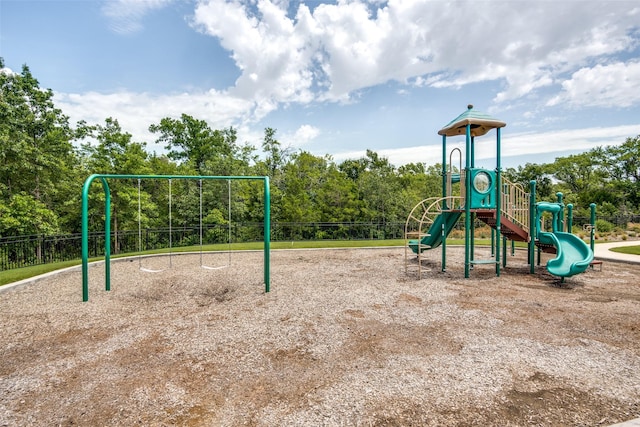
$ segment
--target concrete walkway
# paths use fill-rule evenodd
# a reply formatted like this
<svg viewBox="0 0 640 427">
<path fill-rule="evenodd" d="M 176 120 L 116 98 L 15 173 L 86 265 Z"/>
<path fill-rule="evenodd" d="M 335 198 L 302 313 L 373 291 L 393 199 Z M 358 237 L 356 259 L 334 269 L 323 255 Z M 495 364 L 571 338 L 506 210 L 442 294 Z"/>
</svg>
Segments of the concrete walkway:
<svg viewBox="0 0 640 427">
<path fill-rule="evenodd" d="M 637 419 L 630 420 L 625 422 L 619 423 L 609 426 L 610 427 L 640 427 L 640 418 L 635 418 Z"/>
<path fill-rule="evenodd" d="M 633 241 L 623 241 L 607 243 L 596 243 L 594 247 L 594 259 L 602 261 L 612 261 L 632 263 L 640 263 L 640 255 L 626 254 L 611 251 L 610 249 L 617 247 L 632 246 L 640 246 L 640 240 Z"/>
</svg>

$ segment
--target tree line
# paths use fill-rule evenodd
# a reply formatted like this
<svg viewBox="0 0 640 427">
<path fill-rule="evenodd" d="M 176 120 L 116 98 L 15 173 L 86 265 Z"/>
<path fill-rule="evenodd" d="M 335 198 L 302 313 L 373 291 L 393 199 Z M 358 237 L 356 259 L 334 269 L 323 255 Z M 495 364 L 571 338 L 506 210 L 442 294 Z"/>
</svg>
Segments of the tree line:
<svg viewBox="0 0 640 427">
<path fill-rule="evenodd" d="M 148 129 L 165 148 L 165 154 L 147 152 L 146 142 L 136 141 L 112 116 L 97 124 L 81 122 L 72 125 L 64 112 L 55 106 L 52 89 L 43 89 L 25 64 L 20 73 L 0 72 L 0 237 L 23 235 L 51 235 L 80 232 L 80 197 L 84 180 L 91 174 L 232 175 L 269 175 L 271 183 L 272 222 L 394 223 L 404 221 L 411 208 L 423 198 L 441 195 L 441 166 L 416 162 L 397 167 L 374 151 L 368 150 L 362 158 L 335 162 L 330 155 L 318 156 L 303 150 L 290 150 L 278 141 L 275 129 L 266 128 L 259 148 L 238 140 L 236 128 L 213 129 L 203 120 L 183 113 L 179 118 L 165 117 Z M 638 134 L 617 146 L 596 148 L 581 154 L 558 158 L 551 164 L 529 164 L 504 170 L 505 176 L 527 188 L 530 180 L 537 180 L 538 200 L 555 200 L 556 191 L 564 192 L 566 202 L 576 205 L 575 215 L 586 215 L 590 203 L 596 203 L 602 216 L 640 212 L 640 138 Z M 227 182 L 207 181 L 200 189 L 198 181 L 177 181 L 172 183 L 170 206 L 168 183 L 164 181 L 115 180 L 110 182 L 113 231 L 167 227 L 170 208 L 173 227 L 198 225 L 200 220 L 200 194 L 202 190 L 203 220 L 206 224 L 224 224 L 228 221 L 229 203 Z M 231 208 L 234 222 L 260 222 L 263 216 L 261 183 L 234 181 L 232 187 Z M 101 191 L 92 191 L 90 199 L 90 229 L 103 230 L 104 196 Z M 0 70 L 5 62 L 0 57 Z"/>
</svg>

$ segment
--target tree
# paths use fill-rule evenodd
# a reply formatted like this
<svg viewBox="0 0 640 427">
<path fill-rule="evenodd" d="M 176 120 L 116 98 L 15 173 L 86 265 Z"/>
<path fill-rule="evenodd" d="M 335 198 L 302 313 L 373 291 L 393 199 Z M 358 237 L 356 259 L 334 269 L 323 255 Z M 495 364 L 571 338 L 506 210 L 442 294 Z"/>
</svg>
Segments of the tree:
<svg viewBox="0 0 640 427">
<path fill-rule="evenodd" d="M 344 160 L 344 161 L 338 165 L 339 170 L 343 173 L 350 179 L 356 183 L 363 172 L 367 169 L 368 162 L 363 158 L 355 160 L 351 159 Z"/>
<path fill-rule="evenodd" d="M 394 167 L 387 158 L 381 157 L 374 151 L 367 150 L 365 161 L 367 166 L 365 171 L 360 175 L 357 183 L 361 199 L 364 205 L 363 213 L 365 221 L 384 222 L 395 222 L 404 219 L 407 210 L 406 201 L 402 201 L 401 192 L 402 189 Z"/>
<path fill-rule="evenodd" d="M 441 196 L 442 179 L 441 174 L 441 167 L 439 164 L 426 168 L 424 163 L 410 163 L 399 167 L 397 171 L 400 185 L 402 189 L 403 198 L 407 200 L 407 205 L 413 207 L 417 203 L 426 198 L 431 197 L 437 197 Z"/>
<path fill-rule="evenodd" d="M 148 155 L 145 150 L 145 144 L 132 142 L 132 135 L 122 131 L 118 121 L 112 118 L 107 118 L 104 125 L 95 125 L 87 135 L 95 138 L 98 144 L 85 143 L 81 146 L 87 159 L 87 168 L 90 173 L 109 174 L 147 174 L 151 173 L 147 160 Z M 138 225 L 138 192 L 137 183 L 128 182 L 121 180 L 114 180 L 109 182 L 111 198 L 111 207 L 112 229 L 115 234 L 115 253 L 119 251 L 118 230 L 135 229 Z M 92 200 L 93 214 L 89 217 L 94 219 L 104 204 L 103 193 L 93 194 Z M 100 223 L 95 226 L 101 227 Z"/>
<path fill-rule="evenodd" d="M 284 187 L 283 178 L 284 168 L 289 160 L 289 154 L 287 150 L 283 150 L 279 141 L 275 138 L 276 130 L 271 128 L 265 128 L 262 146 L 263 152 L 266 154 L 264 159 L 256 162 L 254 169 L 256 175 L 266 176 L 270 177 L 271 206 L 271 215 L 274 222 L 281 221 L 283 217 L 281 214 L 282 204 L 282 200 L 284 196 Z M 250 208 L 253 213 L 252 216 L 256 214 L 260 214 L 258 207 L 262 205 L 262 200 L 251 195 Z"/>
<path fill-rule="evenodd" d="M 617 191 L 623 195 L 623 200 L 636 210 L 640 208 L 640 134 L 634 138 L 628 137 L 624 143 L 619 146 L 610 147 L 605 151 L 606 159 L 605 168 L 610 171 L 612 181 Z"/>
<path fill-rule="evenodd" d="M 263 152 L 267 155 L 264 162 L 265 170 L 266 168 L 265 174 L 275 180 L 278 174 L 287 162 L 289 157 L 288 151 L 282 149 L 281 144 L 275 137 L 276 130 L 271 128 L 265 128 L 265 131 L 262 146 Z"/>
<path fill-rule="evenodd" d="M 249 144 L 239 145 L 237 141 L 237 130 L 232 127 L 219 130 L 215 130 L 213 133 L 215 140 L 218 141 L 218 147 L 223 147 L 212 154 L 205 162 L 205 165 L 201 172 L 207 175 L 227 176 L 232 175 L 245 175 L 250 174 L 250 164 L 256 161 L 256 157 L 253 153 L 255 148 Z"/>
<path fill-rule="evenodd" d="M 68 124 L 68 118 L 53 104 L 53 92 L 49 89 L 45 90 L 39 87 L 39 83 L 33 76 L 25 64 L 20 74 L 12 73 L 5 70 L 0 72 L 0 193 L 6 201 L 14 194 L 27 193 L 32 195 L 35 200 L 43 202 L 49 209 L 53 207 L 58 186 L 67 179 L 68 168 L 73 165 L 74 152 L 71 142 L 72 132 Z M 4 61 L 0 57 L 0 69 L 4 69 Z"/>
<path fill-rule="evenodd" d="M 355 183 L 350 179 L 332 162 L 328 166 L 324 174 L 324 181 L 317 194 L 318 206 L 321 212 L 321 221 L 326 222 L 354 222 L 359 220 L 363 206 L 362 201 L 357 198 L 357 191 Z"/>
<path fill-rule="evenodd" d="M 192 166 L 198 175 L 202 175 L 207 161 L 232 157 L 236 138 L 236 131 L 232 128 L 222 131 L 213 131 L 204 120 L 200 120 L 186 114 L 182 114 L 180 120 L 167 117 L 162 119 L 159 124 L 154 124 L 149 127 L 149 131 L 160 134 L 156 142 L 165 143 L 165 147 L 168 151 L 168 157 L 179 162 L 185 162 Z"/>
<path fill-rule="evenodd" d="M 0 203 L 0 236 L 10 236 L 33 235 L 41 234 L 48 235 L 59 233 L 58 220 L 57 215 L 43 203 L 35 199 L 33 195 L 22 192 L 10 196 L 8 203 Z"/>
<path fill-rule="evenodd" d="M 146 143 L 132 142 L 132 135 L 123 131 L 116 119 L 107 118 L 104 125 L 93 126 L 88 136 L 96 139 L 97 145 L 90 142 L 82 144 L 83 151 L 87 159 L 87 166 L 92 173 L 109 174 L 144 174 L 150 172 L 147 161 L 148 155 L 145 149 Z"/>
<path fill-rule="evenodd" d="M 528 193 L 530 186 L 530 181 L 536 181 L 536 198 L 539 200 L 552 200 L 555 196 L 555 192 L 553 182 L 553 176 L 549 170 L 549 165 L 544 165 L 528 163 L 524 166 L 520 166 L 516 169 L 510 168 L 503 172 L 505 178 L 509 180 L 515 184 L 519 184 Z"/>
<path fill-rule="evenodd" d="M 317 157 L 307 152 L 302 151 L 291 156 L 291 161 L 284 166 L 282 187 L 283 195 L 281 202 L 281 217 L 283 221 L 290 222 L 316 222 L 321 220 L 321 211 L 318 206 L 318 193 L 323 183 L 325 174 L 327 169 L 327 160 L 324 158 Z"/>
<path fill-rule="evenodd" d="M 621 201 L 619 193 L 614 192 L 611 183 L 609 171 L 603 165 L 605 158 L 603 148 L 596 148 L 584 153 L 557 158 L 555 162 L 549 166 L 549 170 L 557 182 L 556 189 L 564 194 L 566 203 L 572 203 L 585 210 L 591 202 L 601 205 L 607 203 L 614 206 L 619 205 Z"/>
</svg>

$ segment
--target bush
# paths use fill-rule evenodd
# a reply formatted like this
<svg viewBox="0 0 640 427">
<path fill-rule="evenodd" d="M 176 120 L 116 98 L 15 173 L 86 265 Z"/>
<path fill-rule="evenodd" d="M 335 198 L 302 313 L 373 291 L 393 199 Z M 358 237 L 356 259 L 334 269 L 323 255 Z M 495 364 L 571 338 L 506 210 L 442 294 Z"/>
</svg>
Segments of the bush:
<svg viewBox="0 0 640 427">
<path fill-rule="evenodd" d="M 609 233 L 614 229 L 614 225 L 606 220 L 598 219 L 596 221 L 596 228 L 599 232 L 604 233 Z"/>
</svg>

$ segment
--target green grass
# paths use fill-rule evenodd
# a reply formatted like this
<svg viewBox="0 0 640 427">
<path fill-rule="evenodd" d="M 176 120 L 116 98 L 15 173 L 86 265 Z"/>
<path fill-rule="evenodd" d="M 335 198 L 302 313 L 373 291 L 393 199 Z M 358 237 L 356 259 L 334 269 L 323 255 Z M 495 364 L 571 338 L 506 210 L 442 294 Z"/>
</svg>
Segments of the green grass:
<svg viewBox="0 0 640 427">
<path fill-rule="evenodd" d="M 68 261 L 49 264 L 32 266 L 0 272 L 0 286 L 43 274 L 48 272 L 65 268 L 80 264 L 80 260 L 71 260 L 73 261 Z"/>
<path fill-rule="evenodd" d="M 610 249 L 610 251 L 627 254 L 638 255 L 640 255 L 640 245 L 636 246 L 632 246 L 620 247 Z"/>
</svg>

